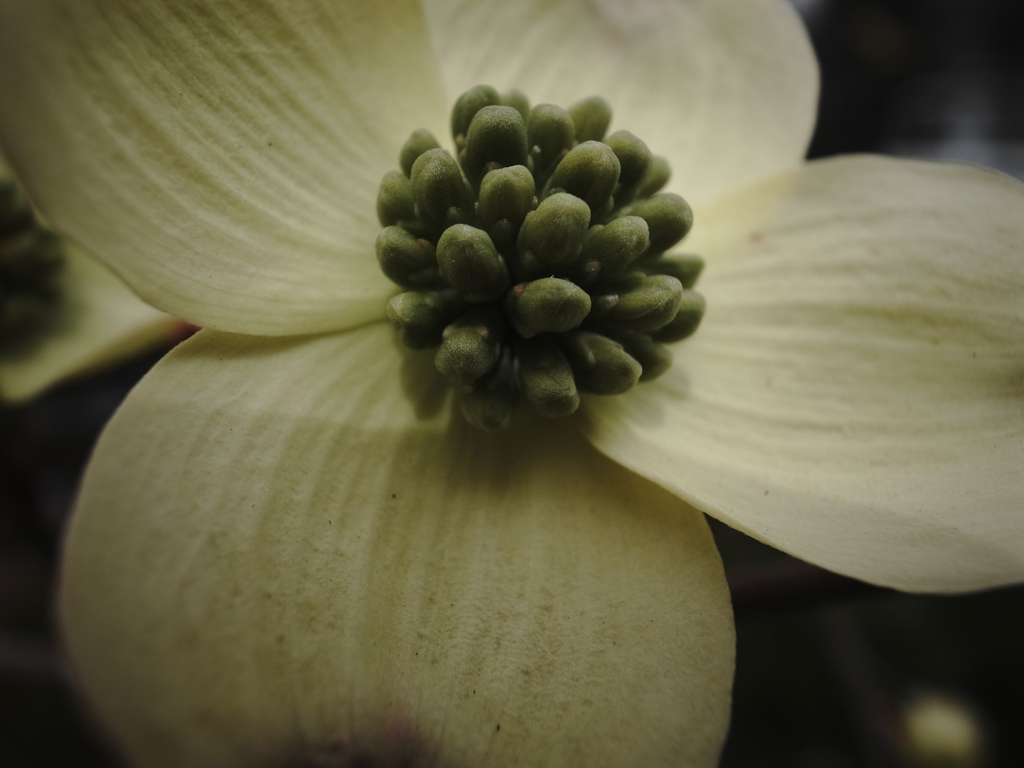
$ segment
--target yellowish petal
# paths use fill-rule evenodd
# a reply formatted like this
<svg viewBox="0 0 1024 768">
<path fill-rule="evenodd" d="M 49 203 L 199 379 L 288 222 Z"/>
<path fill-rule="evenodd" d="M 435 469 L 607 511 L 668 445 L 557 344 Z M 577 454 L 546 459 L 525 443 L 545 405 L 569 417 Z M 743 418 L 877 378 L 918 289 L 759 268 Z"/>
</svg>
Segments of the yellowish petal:
<svg viewBox="0 0 1024 768">
<path fill-rule="evenodd" d="M 53 2 L 7 2 L 0 6 L 0 144 L 40 210 L 58 229 L 103 258 L 146 300 L 195 324 L 246 333 L 289 334 L 337 328 L 380 317 L 390 284 L 380 274 L 374 256 L 376 191 L 382 175 L 396 165 L 399 147 L 413 128 L 445 124 L 443 96 L 418 4 L 409 0 L 394 3 L 332 2 L 302 4 L 259 2 L 60 0 Z"/>
<path fill-rule="evenodd" d="M 67 541 L 60 609 L 71 659 L 101 719 L 140 766 L 366 765 L 513 766 L 714 766 L 727 724 L 733 657 L 732 615 L 718 555 L 701 514 L 602 456 L 572 431 L 540 427 L 495 438 L 449 420 L 437 379 L 419 357 L 403 366 L 388 329 L 379 324 L 340 335 L 279 342 L 202 332 L 167 356 L 131 395 L 100 441 Z"/>
<path fill-rule="evenodd" d="M 668 157 L 674 170 L 670 188 L 694 202 L 705 201 L 738 186 L 792 166 L 804 157 L 816 117 L 819 69 L 802 23 L 785 0 L 631 0 L 525 0 L 427 0 L 425 4 L 448 89 L 452 96 L 480 82 L 502 89 L 520 87 L 534 102 L 564 105 L 594 94 L 605 97 L 615 110 L 611 130 L 628 129 L 644 139 L 654 153 Z"/>
<path fill-rule="evenodd" d="M 914 591 L 962 591 L 1021 581 L 1024 570 L 1024 184 L 975 167 L 865 157 L 819 161 L 698 211 L 691 246 L 709 262 L 700 286 L 709 301 L 706 321 L 693 339 L 676 347 L 676 366 L 664 379 L 594 408 L 592 439 L 603 451 L 741 530 L 811 562 L 868 581 Z"/>
<path fill-rule="evenodd" d="M 56 383 L 129 357 L 162 342 L 169 344 L 177 319 L 152 308 L 140 300 L 108 270 L 77 248 L 64 243 L 65 261 L 59 284 L 61 295 L 60 316 L 35 343 L 14 350 L 0 351 L 0 399 L 8 402 L 26 400 L 39 394 Z"/>
</svg>

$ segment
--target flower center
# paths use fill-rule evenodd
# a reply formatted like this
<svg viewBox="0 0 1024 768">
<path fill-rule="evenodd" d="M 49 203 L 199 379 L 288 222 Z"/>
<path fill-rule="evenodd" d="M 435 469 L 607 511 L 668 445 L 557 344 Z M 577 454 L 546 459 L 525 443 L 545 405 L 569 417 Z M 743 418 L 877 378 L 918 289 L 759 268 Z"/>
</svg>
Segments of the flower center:
<svg viewBox="0 0 1024 768">
<path fill-rule="evenodd" d="M 413 349 L 437 348 L 434 365 L 458 388 L 461 412 L 470 424 L 490 431 L 508 426 L 521 399 L 544 417 L 571 415 L 580 405 L 580 391 L 611 396 L 665 373 L 673 359 L 665 344 L 682 340 L 695 331 L 704 313 L 704 299 L 692 289 L 704 263 L 698 256 L 664 256 L 692 228 L 692 210 L 681 196 L 659 192 L 670 176 L 666 160 L 653 156 L 644 141 L 624 130 L 605 136 L 612 110 L 601 97 L 587 98 L 565 109 L 545 103 L 531 108 L 518 90 L 500 95 L 490 86 L 476 86 L 457 98 L 450 121 L 457 160 L 425 129 L 415 131 L 399 152 L 400 170 L 384 175 L 378 196 L 377 213 L 383 228 L 375 245 L 383 274 L 406 290 L 390 299 L 386 313 L 404 344 Z"/>
<path fill-rule="evenodd" d="M 0 352 L 17 352 L 30 343 L 47 327 L 59 298 L 58 278 L 64 261 L 59 239 L 36 223 L 30 208 L 15 185 L 0 182 Z"/>
</svg>

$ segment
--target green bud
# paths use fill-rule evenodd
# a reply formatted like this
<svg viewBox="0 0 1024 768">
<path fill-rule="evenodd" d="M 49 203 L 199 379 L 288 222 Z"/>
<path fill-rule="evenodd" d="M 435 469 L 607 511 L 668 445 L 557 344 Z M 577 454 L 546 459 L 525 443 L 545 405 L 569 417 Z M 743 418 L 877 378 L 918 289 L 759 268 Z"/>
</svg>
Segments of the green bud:
<svg viewBox="0 0 1024 768">
<path fill-rule="evenodd" d="M 497 363 L 505 330 L 503 319 L 499 310 L 493 305 L 478 305 L 472 307 L 444 329 L 441 344 L 435 356 L 435 367 L 454 384 L 470 384 L 489 372 Z"/>
<path fill-rule="evenodd" d="M 574 331 L 557 338 L 575 374 L 576 385 L 581 390 L 603 395 L 619 394 L 628 391 L 637 383 L 642 372 L 641 364 L 626 353 L 622 345 L 603 335 L 587 331 Z"/>
<path fill-rule="evenodd" d="M 23 218 L 18 210 L 7 211 L 11 215 L 7 220 L 10 230 L 0 241 L 0 315 L 15 313 L 14 304 L 22 306 L 16 314 L 33 314 L 53 309 L 42 305 L 58 298 L 61 292 L 59 284 L 61 271 L 65 261 L 64 251 L 60 238 L 37 224 L 26 202 L 27 218 Z"/>
<path fill-rule="evenodd" d="M 451 114 L 451 131 L 456 148 L 459 152 L 465 145 L 466 137 L 470 124 L 479 110 L 487 106 L 499 104 L 501 99 L 498 93 L 493 87 L 485 85 L 477 85 L 460 95 L 456 101 Z"/>
<path fill-rule="evenodd" d="M 668 343 L 680 341 L 692 335 L 699 326 L 705 311 L 705 301 L 702 295 L 693 290 L 685 290 L 682 296 L 679 309 L 674 319 L 669 323 L 654 333 L 653 338 L 659 342 Z"/>
<path fill-rule="evenodd" d="M 574 123 L 576 140 L 581 142 L 602 140 L 611 121 L 612 109 L 609 103 L 600 96 L 594 96 L 576 102 L 569 107 L 568 112 Z"/>
<path fill-rule="evenodd" d="M 539 415 L 547 417 L 567 416 L 579 409 L 580 399 L 572 369 L 565 355 L 549 335 L 531 339 L 525 340 L 517 347 L 517 364 L 518 382 L 523 396 Z"/>
<path fill-rule="evenodd" d="M 608 203 L 619 177 L 620 163 L 614 152 L 606 145 L 596 141 L 588 141 L 578 145 L 565 156 L 555 169 L 547 184 L 548 195 L 551 190 L 560 189 L 584 200 L 593 212 Z"/>
<path fill-rule="evenodd" d="M 514 243 L 519 229 L 519 225 L 515 225 L 508 219 L 499 219 L 486 230 L 499 253 L 511 256 L 515 255 Z"/>
<path fill-rule="evenodd" d="M 548 277 L 517 285 L 505 295 L 506 312 L 517 331 L 523 338 L 529 338 L 541 333 L 562 333 L 578 327 L 588 315 L 591 305 L 589 294 L 570 281 L 552 277 Z"/>
<path fill-rule="evenodd" d="M 474 303 L 494 300 L 500 297 L 508 286 L 509 280 L 508 270 L 504 260 L 495 248 L 488 234 L 482 230 L 465 224 L 457 224 L 445 230 L 437 244 L 437 258 L 441 275 L 466 300 Z"/>
<path fill-rule="evenodd" d="M 477 188 L 487 171 L 498 168 L 520 165 L 525 167 L 528 161 L 528 152 L 526 126 L 520 113 L 512 107 L 500 106 L 488 106 L 481 109 L 473 119 L 468 130 L 464 152 L 459 154 L 464 171 L 471 184 Z"/>
<path fill-rule="evenodd" d="M 640 363 L 642 371 L 639 381 L 644 382 L 652 380 L 662 375 L 672 366 L 672 352 L 665 346 L 655 341 L 648 334 L 634 333 L 624 333 L 617 337 L 626 352 Z"/>
<path fill-rule="evenodd" d="M 392 281 L 405 288 L 418 288 L 439 287 L 441 283 L 434 247 L 428 240 L 416 237 L 401 227 L 390 226 L 382 230 L 375 243 L 377 257 L 382 272 Z"/>
<path fill-rule="evenodd" d="M 416 216 L 413 186 L 409 179 L 399 171 L 390 171 L 383 177 L 379 189 L 376 208 L 379 221 L 383 227 L 395 225 L 405 221 L 415 220 Z"/>
<path fill-rule="evenodd" d="M 491 372 L 484 376 L 460 394 L 459 403 L 463 416 L 470 425 L 488 431 L 495 431 L 505 428 L 511 423 L 517 403 L 517 394 L 511 354 L 504 354 Z"/>
<path fill-rule="evenodd" d="M 444 328 L 465 309 L 465 303 L 455 290 L 449 289 L 429 292 L 411 291 L 396 295 L 387 303 L 386 316 L 395 328 L 402 343 L 412 349 L 427 349 L 440 344 Z"/>
<path fill-rule="evenodd" d="M 621 330 L 649 333 L 662 328 L 674 319 L 681 303 L 683 292 L 682 284 L 675 278 L 667 275 L 651 275 L 637 279 L 631 278 L 625 285 L 626 289 L 618 294 L 618 300 L 610 304 L 601 320 Z"/>
<path fill-rule="evenodd" d="M 514 108 L 519 112 L 524 120 L 526 120 L 530 111 L 529 99 L 522 91 L 513 88 L 502 92 L 500 96 L 500 104 Z"/>
<path fill-rule="evenodd" d="M 541 183 L 549 176 L 555 164 L 565 156 L 575 145 L 575 129 L 572 119 L 566 111 L 560 107 L 549 104 L 540 104 L 531 110 L 526 122 L 531 157 L 534 161 L 534 168 Z"/>
<path fill-rule="evenodd" d="M 432 149 L 440 148 L 440 144 L 432 133 L 426 129 L 421 128 L 413 132 L 400 150 L 399 163 L 403 173 L 406 177 L 410 177 L 413 165 L 420 155 Z"/>
<path fill-rule="evenodd" d="M 447 226 L 453 219 L 458 220 L 470 210 L 466 186 L 457 162 L 444 149 L 431 149 L 419 156 L 412 167 L 411 180 L 416 207 L 419 215 L 428 221 L 438 226 Z"/>
<path fill-rule="evenodd" d="M 557 193 L 547 198 L 533 211 L 527 215 L 518 238 L 518 246 L 525 271 L 530 274 L 540 274 L 570 263 L 576 259 L 589 224 L 591 212 L 585 202 L 574 196 L 566 193 Z"/>
<path fill-rule="evenodd" d="M 686 289 L 692 288 L 695 284 L 704 267 L 704 261 L 699 255 L 680 255 L 662 258 L 644 265 L 643 270 L 649 274 L 666 274 L 677 278 Z"/>
<path fill-rule="evenodd" d="M 6 238 L 11 235 L 33 228 L 35 224 L 33 213 L 26 199 L 18 186 L 12 183 L 6 183 L 0 180 L 0 237 Z"/>
<path fill-rule="evenodd" d="M 681 240 L 689 231 L 693 223 L 693 216 L 691 208 L 681 196 L 670 193 L 661 193 L 652 197 L 640 200 L 622 210 L 619 216 L 631 215 L 643 218 L 648 224 L 650 232 L 650 247 L 648 253 L 652 255 L 663 253 Z"/>
<path fill-rule="evenodd" d="M 523 166 L 518 165 L 492 171 L 482 178 L 476 210 L 477 215 L 483 228 L 489 230 L 501 220 L 507 220 L 516 228 L 521 226 L 527 215 L 534 208 L 535 196 L 534 176 Z"/>
<path fill-rule="evenodd" d="M 668 182 L 671 176 L 671 169 L 667 160 L 660 156 L 653 156 L 637 188 L 636 197 L 641 198 L 649 197 L 660 191 Z"/>
<path fill-rule="evenodd" d="M 641 218 L 636 216 L 626 216 L 612 221 L 605 225 L 595 225 L 588 230 L 583 242 L 580 255 L 580 262 L 583 273 L 589 282 L 616 275 L 645 254 L 649 246 L 648 224 Z"/>
<path fill-rule="evenodd" d="M 651 162 L 652 155 L 646 143 L 628 131 L 618 131 L 607 138 L 606 143 L 612 150 L 619 161 L 621 169 L 619 176 L 620 190 L 616 196 L 616 202 L 620 205 L 634 198 L 638 187 L 646 172 Z"/>
</svg>

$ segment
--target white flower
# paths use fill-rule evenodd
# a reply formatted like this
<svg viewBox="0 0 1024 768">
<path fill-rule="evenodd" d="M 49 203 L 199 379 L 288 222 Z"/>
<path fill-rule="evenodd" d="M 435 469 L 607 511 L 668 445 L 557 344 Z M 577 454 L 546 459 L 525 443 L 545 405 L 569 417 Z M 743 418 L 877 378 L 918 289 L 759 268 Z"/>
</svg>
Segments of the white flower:
<svg viewBox="0 0 1024 768">
<path fill-rule="evenodd" d="M 958 591 L 1017 581 L 1024 575 L 1022 440 L 1024 433 L 1024 185 L 978 168 L 856 156 L 801 165 L 814 117 L 817 73 L 806 35 L 786 3 L 764 0 L 358 3 L 22 1 L 6 3 L 0 19 L 1 140 L 47 217 L 99 254 L 153 303 L 208 329 L 174 351 L 133 392 L 98 445 L 68 539 L 61 610 L 70 653 L 97 712 L 133 759 L 143 765 L 705 766 L 715 763 L 727 725 L 733 653 L 731 613 L 720 563 L 699 509 L 807 560 L 866 580 L 912 590 Z M 694 204 L 696 225 L 685 246 L 709 262 L 700 285 L 709 307 L 701 332 L 679 347 L 670 373 L 619 398 L 591 399 L 568 421 L 522 423 L 495 437 L 453 421 L 428 362 L 398 349 L 381 319 L 390 287 L 373 259 L 376 186 L 411 130 L 425 126 L 441 136 L 454 95 L 480 82 L 523 89 L 535 102 L 562 103 L 598 92 L 616 108 L 614 127 L 631 129 L 672 162 L 675 190 Z"/>
</svg>

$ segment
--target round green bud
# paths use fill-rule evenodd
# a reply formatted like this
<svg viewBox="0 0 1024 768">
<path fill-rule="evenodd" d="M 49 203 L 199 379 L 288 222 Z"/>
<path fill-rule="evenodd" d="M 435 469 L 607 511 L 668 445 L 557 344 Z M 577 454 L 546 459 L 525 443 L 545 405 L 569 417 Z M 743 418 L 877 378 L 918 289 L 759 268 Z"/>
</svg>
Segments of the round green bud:
<svg viewBox="0 0 1024 768">
<path fill-rule="evenodd" d="M 569 114 L 563 108 L 550 104 L 539 104 L 531 110 L 526 122 L 530 154 L 534 161 L 534 168 L 541 183 L 548 178 L 555 165 L 572 149 L 575 143 L 575 127 Z"/>
<path fill-rule="evenodd" d="M 416 216 L 413 186 L 409 179 L 399 171 L 390 171 L 383 177 L 379 189 L 376 207 L 377 215 L 381 225 L 385 227 L 395 225 L 401 222 L 415 220 Z"/>
<path fill-rule="evenodd" d="M 628 131 L 617 131 L 607 138 L 606 143 L 619 160 L 621 170 L 619 176 L 620 189 L 616 196 L 616 202 L 620 205 L 635 197 L 637 188 L 644 177 L 651 162 L 652 155 L 646 143 Z"/>
<path fill-rule="evenodd" d="M 652 255 L 663 253 L 681 240 L 691 229 L 693 222 L 693 213 L 687 202 L 681 196 L 671 193 L 661 193 L 652 197 L 640 200 L 622 210 L 618 215 L 622 216 L 626 215 L 639 216 L 648 223 L 650 235 L 650 247 L 648 253 Z"/>
<path fill-rule="evenodd" d="M 413 164 L 411 172 L 411 180 L 416 208 L 419 215 L 436 226 L 444 226 L 466 214 L 470 209 L 466 186 L 458 164 L 452 156 L 442 149 L 431 149 L 419 156 Z"/>
<path fill-rule="evenodd" d="M 420 155 L 432 149 L 440 148 L 439 142 L 429 130 L 421 128 L 413 132 L 400 150 L 399 163 L 403 173 L 406 177 L 410 177 L 413 165 Z"/>
<path fill-rule="evenodd" d="M 569 264 L 576 259 L 588 228 L 591 214 L 590 209 L 584 201 L 568 193 L 557 193 L 543 200 L 536 209 L 528 214 L 520 231 L 517 244 L 525 273 L 534 275 L 548 273 L 555 268 Z"/>
<path fill-rule="evenodd" d="M 660 156 L 653 156 L 638 186 L 636 193 L 637 198 L 644 198 L 652 196 L 660 191 L 668 182 L 671 176 L 671 169 L 667 160 Z"/>
<path fill-rule="evenodd" d="M 508 219 L 499 219 L 486 230 L 499 253 L 505 254 L 507 253 L 511 256 L 515 256 L 514 247 L 515 240 L 519 229 L 519 225 L 515 225 Z M 511 270 L 515 262 L 510 267 Z"/>
<path fill-rule="evenodd" d="M 437 244 L 437 259 L 441 276 L 467 301 L 475 303 L 495 300 L 501 296 L 509 284 L 508 270 L 504 260 L 498 252 L 487 233 L 480 229 L 464 224 L 457 224 L 445 230 Z"/>
<path fill-rule="evenodd" d="M 514 377 L 511 355 L 503 355 L 498 363 L 492 370 L 461 393 L 459 399 L 460 412 L 470 425 L 486 431 L 495 431 L 505 428 L 511 423 L 517 403 L 517 390 Z"/>
<path fill-rule="evenodd" d="M 401 227 L 388 226 L 378 235 L 375 245 L 376 253 L 381 270 L 392 281 L 405 288 L 420 288 L 439 287 L 441 283 L 434 247 L 428 240 L 416 237 Z"/>
<path fill-rule="evenodd" d="M 679 254 L 659 259 L 644 265 L 643 270 L 649 274 L 666 274 L 677 278 L 686 289 L 692 288 L 696 283 L 704 267 L 704 260 L 696 255 L 688 255 Z"/>
<path fill-rule="evenodd" d="M 580 390 L 602 395 L 621 394 L 636 385 L 642 372 L 641 364 L 626 353 L 622 345 L 598 333 L 576 330 L 557 338 L 574 372 L 576 385 Z"/>
<path fill-rule="evenodd" d="M 591 304 L 589 295 L 571 281 L 549 277 L 515 285 L 505 296 L 505 308 L 511 322 L 522 337 L 529 338 L 542 333 L 563 333 L 578 327 L 590 312 Z"/>
<path fill-rule="evenodd" d="M 508 220 L 515 229 L 521 226 L 527 215 L 533 209 L 535 202 L 535 187 L 533 175 L 522 164 L 492 171 L 482 179 L 476 210 L 477 216 L 483 228 L 489 230 L 501 220 Z"/>
<path fill-rule="evenodd" d="M 655 340 L 665 343 L 670 343 L 680 341 L 692 335 L 698 327 L 703 317 L 706 305 L 703 296 L 695 291 L 687 290 L 683 293 L 678 311 L 673 320 L 651 335 Z"/>
<path fill-rule="evenodd" d="M 681 304 L 683 293 L 682 285 L 676 278 L 666 275 L 651 275 L 630 281 L 626 290 L 618 293 L 618 300 L 611 305 L 601 320 L 618 329 L 646 333 L 656 331 L 671 322 L 675 317 Z"/>
<path fill-rule="evenodd" d="M 655 341 L 648 334 L 634 333 L 625 333 L 616 337 L 628 354 L 639 362 L 643 371 L 639 380 L 643 382 L 652 380 L 662 375 L 672 366 L 672 352 L 665 346 Z"/>
<path fill-rule="evenodd" d="M 597 141 L 588 141 L 578 145 L 569 152 L 556 167 L 547 184 L 548 194 L 557 189 L 576 196 L 586 202 L 592 211 L 598 210 L 608 202 L 619 178 L 620 164 L 614 152 L 606 145 Z"/>
<path fill-rule="evenodd" d="M 580 399 L 572 369 L 565 355 L 550 336 L 541 336 L 525 340 L 517 346 L 517 371 L 519 387 L 524 398 L 540 416 L 557 417 L 571 414 L 579 408 Z"/>
<path fill-rule="evenodd" d="M 472 307 L 444 329 L 441 344 L 435 356 L 435 368 L 453 383 L 470 384 L 489 372 L 498 361 L 505 328 L 500 311 L 493 305 L 478 305 Z"/>
<path fill-rule="evenodd" d="M 569 107 L 568 112 L 574 123 L 576 140 L 580 142 L 593 141 L 602 141 L 611 122 L 612 112 L 610 104 L 600 96 L 594 96 L 576 102 Z"/>
<path fill-rule="evenodd" d="M 649 231 L 647 223 L 641 217 L 627 216 L 612 221 L 605 225 L 595 225 L 589 229 L 583 241 L 579 260 L 583 273 L 590 282 L 616 275 L 645 254 L 649 246 Z"/>
<path fill-rule="evenodd" d="M 500 104 L 515 108 L 521 115 L 525 122 L 530 111 L 529 99 L 522 91 L 513 88 L 505 91 L 500 94 Z"/>
<path fill-rule="evenodd" d="M 465 149 L 460 154 L 463 169 L 472 186 L 478 187 L 482 178 L 489 170 L 518 165 L 527 166 L 528 156 L 526 126 L 520 113 L 512 107 L 500 106 L 489 106 L 481 109 L 472 120 L 467 133 Z"/>
<path fill-rule="evenodd" d="M 479 110 L 487 106 L 500 104 L 500 97 L 498 93 L 493 87 L 485 85 L 477 85 L 460 95 L 454 104 L 451 116 L 451 132 L 457 150 L 461 150 L 465 145 L 466 135 L 473 119 Z"/>
<path fill-rule="evenodd" d="M 410 291 L 396 295 L 386 305 L 386 316 L 396 330 L 400 341 L 409 348 L 419 350 L 433 347 L 440 343 L 444 328 L 465 309 L 465 303 L 455 290 L 449 289 L 429 292 Z"/>
</svg>

